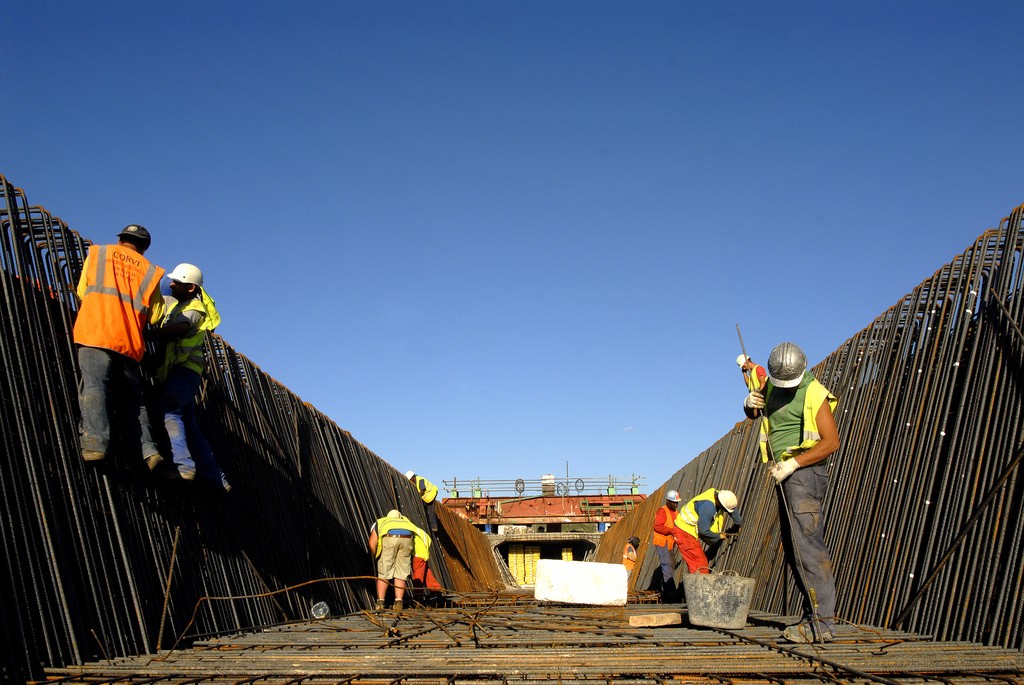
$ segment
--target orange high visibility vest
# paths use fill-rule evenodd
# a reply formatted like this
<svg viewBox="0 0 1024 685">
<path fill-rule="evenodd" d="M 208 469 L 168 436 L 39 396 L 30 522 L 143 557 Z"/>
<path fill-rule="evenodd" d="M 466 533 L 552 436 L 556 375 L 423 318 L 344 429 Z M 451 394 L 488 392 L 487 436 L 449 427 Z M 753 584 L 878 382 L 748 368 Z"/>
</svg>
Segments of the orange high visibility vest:
<svg viewBox="0 0 1024 685">
<path fill-rule="evenodd" d="M 671 531 L 675 528 L 674 524 L 677 513 L 671 509 L 665 504 L 656 514 L 656 520 L 659 513 L 663 513 L 664 517 L 664 525 L 670 530 L 669 534 L 664 534 L 660 533 L 655 530 L 652 534 L 652 541 L 654 545 L 661 547 L 666 547 L 670 550 L 674 549 L 676 543 Z"/>
<path fill-rule="evenodd" d="M 80 345 L 107 349 L 141 362 L 145 350 L 142 331 L 151 314 L 149 305 L 164 273 L 163 269 L 153 265 L 140 254 L 119 245 L 92 245 L 89 250 L 79 289 L 82 302 L 74 327 L 74 342 Z"/>
</svg>

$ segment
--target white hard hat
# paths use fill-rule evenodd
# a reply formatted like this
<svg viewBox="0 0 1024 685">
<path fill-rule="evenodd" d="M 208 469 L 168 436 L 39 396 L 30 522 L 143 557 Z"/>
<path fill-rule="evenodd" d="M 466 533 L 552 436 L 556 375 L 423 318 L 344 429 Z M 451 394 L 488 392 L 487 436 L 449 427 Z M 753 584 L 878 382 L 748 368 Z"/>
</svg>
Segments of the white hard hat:
<svg viewBox="0 0 1024 685">
<path fill-rule="evenodd" d="M 405 475 L 407 479 L 411 479 L 415 476 L 415 472 L 411 470 L 410 470 L 405 473 Z"/>
<path fill-rule="evenodd" d="M 775 347 L 769 355 L 768 364 L 768 375 L 773 385 L 780 388 L 790 388 L 798 386 L 802 380 L 807 366 L 807 359 L 805 353 L 796 344 L 789 342 L 783 342 Z"/>
<path fill-rule="evenodd" d="M 182 263 L 175 267 L 167 276 L 168 279 L 182 283 L 191 284 L 202 286 L 203 282 L 203 275 L 200 269 L 192 264 Z"/>
<path fill-rule="evenodd" d="M 718 501 L 724 509 L 730 513 L 734 511 L 738 504 L 738 500 L 736 496 L 732 491 L 726 490 L 720 490 L 718 493 Z"/>
<path fill-rule="evenodd" d="M 386 518 L 391 519 L 396 519 L 401 518 L 401 513 L 397 509 L 393 509 L 387 513 Z"/>
<path fill-rule="evenodd" d="M 748 358 L 745 354 L 741 354 L 736 357 L 736 362 L 738 366 L 742 367 L 748 359 Z"/>
<path fill-rule="evenodd" d="M 677 502 L 677 503 L 681 501 L 679 494 L 676 490 L 669 490 L 665 497 L 667 501 Z"/>
</svg>

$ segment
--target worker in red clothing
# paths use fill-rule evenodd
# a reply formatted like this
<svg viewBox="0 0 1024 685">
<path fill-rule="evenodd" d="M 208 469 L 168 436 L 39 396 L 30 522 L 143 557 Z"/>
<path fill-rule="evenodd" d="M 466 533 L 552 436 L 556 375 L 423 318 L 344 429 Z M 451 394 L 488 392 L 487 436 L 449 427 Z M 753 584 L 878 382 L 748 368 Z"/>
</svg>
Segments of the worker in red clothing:
<svg viewBox="0 0 1024 685">
<path fill-rule="evenodd" d="M 436 579 L 428 565 L 432 541 L 430 536 L 421 529 L 417 528 L 414 532 L 414 554 L 412 562 L 412 590 L 414 595 L 419 595 L 425 598 L 430 596 L 434 592 L 444 590 Z"/>
<path fill-rule="evenodd" d="M 661 575 L 662 601 L 670 602 L 676 600 L 675 568 L 677 563 L 673 553 L 676 543 L 674 536 L 677 510 L 681 498 L 676 490 L 669 490 L 665 497 L 665 504 L 656 512 L 653 525 L 652 543 L 659 556 Z"/>
<path fill-rule="evenodd" d="M 749 392 L 757 391 L 764 387 L 767 379 L 767 372 L 764 367 L 752 361 L 751 358 L 741 353 L 735 360 L 743 375 L 744 380 Z"/>
</svg>

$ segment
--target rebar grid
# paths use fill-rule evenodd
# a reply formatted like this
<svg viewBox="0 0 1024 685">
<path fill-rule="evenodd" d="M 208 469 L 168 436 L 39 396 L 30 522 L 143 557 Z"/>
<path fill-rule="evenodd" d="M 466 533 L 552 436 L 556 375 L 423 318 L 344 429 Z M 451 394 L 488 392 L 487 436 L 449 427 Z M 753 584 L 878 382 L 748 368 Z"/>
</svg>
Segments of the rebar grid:
<svg viewBox="0 0 1024 685">
<path fill-rule="evenodd" d="M 196 643 L 203 648 L 208 637 L 303 620 L 314 600 L 327 600 L 333 614 L 353 614 L 371 605 L 373 564 L 366 549 L 366 533 L 374 518 L 396 506 L 424 526 L 419 500 L 403 476 L 311 406 L 303 402 L 216 336 L 209 336 L 205 350 L 212 369 L 198 402 L 202 426 L 236 489 L 229 495 L 154 481 L 125 443 L 112 445 L 112 456 L 99 468 L 86 468 L 78 454 L 75 352 L 70 333 L 77 305 L 73 290 L 89 243 L 0 177 L 0 382 L 3 467 L 0 471 L 0 616 L 0 664 L 5 681 L 39 677 L 41 667 L 110 660 Z M 1014 461 L 1020 442 L 1020 209 L 816 367 L 814 372 L 842 398 L 838 420 L 845 445 L 832 463 L 834 480 L 826 515 L 838 572 L 841 618 L 862 623 L 891 624 L 944 638 L 1021 647 L 1021 481 Z M 741 422 L 604 537 L 614 563 L 627 536 L 635 531 L 646 543 L 654 510 L 667 486 L 691 493 L 726 482 L 741 495 L 747 526 L 723 556 L 724 565 L 758 577 L 757 607 L 773 613 L 788 613 L 796 606 L 781 561 L 770 482 L 754 462 L 756 435 L 750 422 Z M 416 636 L 406 628 L 375 650 L 432 649 L 430 640 L 459 642 L 443 650 L 494 651 L 516 643 L 514 623 L 526 598 L 492 594 L 504 584 L 487 540 L 442 508 L 431 568 L 446 587 L 460 592 L 463 612 L 509 608 L 505 626 L 479 620 L 465 630 L 433 614 Z M 575 608 L 543 627 L 532 622 L 525 628 L 540 639 L 502 664 L 508 669 L 540 652 L 557 661 L 562 650 L 605 649 L 619 639 L 615 632 L 573 627 Z M 123 682 L 424 682 L 414 672 L 328 676 L 218 675 L 214 665 L 201 675 L 122 673 Z M 722 673 L 706 676 L 712 682 L 811 682 L 835 677 L 804 665 L 792 674 Z M 676 679 L 669 672 L 598 672 L 592 654 L 580 677 L 605 682 L 668 682 Z M 718 656 L 737 639 L 702 633 L 679 642 Z M 512 671 L 453 672 L 436 676 L 446 682 L 504 682 Z M 627 642 L 636 661 L 665 638 L 661 632 L 639 645 Z M 634 575 L 642 589 L 656 564 L 648 553 Z M 974 534 L 960 539 L 960 528 L 978 509 Z M 210 641 L 218 661 L 236 644 Z M 758 627 L 750 636 L 774 640 L 778 629 Z M 993 680 L 1004 677 L 982 665 L 973 671 Z M 965 658 L 977 646 L 950 647 Z M 549 673 L 537 666 L 533 678 L 543 683 Z"/>
<path fill-rule="evenodd" d="M 906 683 L 949 680 L 957 683 L 1020 682 L 1024 658 L 1016 651 L 965 644 L 940 644 L 898 631 L 866 631 L 843 625 L 835 642 L 823 647 L 778 644 L 775 617 L 754 615 L 751 626 L 735 631 L 719 631 L 682 625 L 653 628 L 630 627 L 629 616 L 645 613 L 686 610 L 677 604 L 658 607 L 581 607 L 525 603 L 512 607 L 495 603 L 491 608 L 421 608 L 400 612 L 363 613 L 318 621 L 304 621 L 249 634 L 199 642 L 191 650 L 50 670 L 47 675 L 73 683 L 95 682 L 99 678 L 137 682 L 144 677 L 157 682 L 316 682 L 497 683 L 511 681 L 541 683 L 577 680 L 613 683 L 652 682 L 809 683 L 823 678 L 844 683 Z"/>
</svg>

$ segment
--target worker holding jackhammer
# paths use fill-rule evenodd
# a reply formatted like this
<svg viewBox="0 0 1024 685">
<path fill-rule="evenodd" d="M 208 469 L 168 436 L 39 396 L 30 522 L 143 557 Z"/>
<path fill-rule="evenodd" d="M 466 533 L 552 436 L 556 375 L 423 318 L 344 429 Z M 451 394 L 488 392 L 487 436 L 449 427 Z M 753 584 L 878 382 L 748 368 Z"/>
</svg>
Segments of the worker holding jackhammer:
<svg viewBox="0 0 1024 685">
<path fill-rule="evenodd" d="M 687 502 L 678 512 L 675 522 L 674 538 L 690 573 L 710 573 L 710 560 L 714 559 L 726 538 L 737 533 L 742 525 L 742 517 L 738 507 L 738 499 L 732 491 L 710 488 Z M 731 519 L 731 525 L 726 529 L 726 516 Z M 705 543 L 709 548 L 704 549 Z"/>
<path fill-rule="evenodd" d="M 760 429 L 760 445 L 761 459 L 776 482 L 784 549 L 803 601 L 803 616 L 801 622 L 786 629 L 781 637 L 793 643 L 831 642 L 835 631 L 836 590 L 831 558 L 825 543 L 822 507 L 829 481 L 827 460 L 841 445 L 834 417 L 838 399 L 807 370 L 807 359 L 801 348 L 791 342 L 783 342 L 773 349 L 768 360 L 768 381 L 762 391 L 752 390 L 744 401 L 744 412 L 748 418 L 764 417 Z"/>
</svg>

